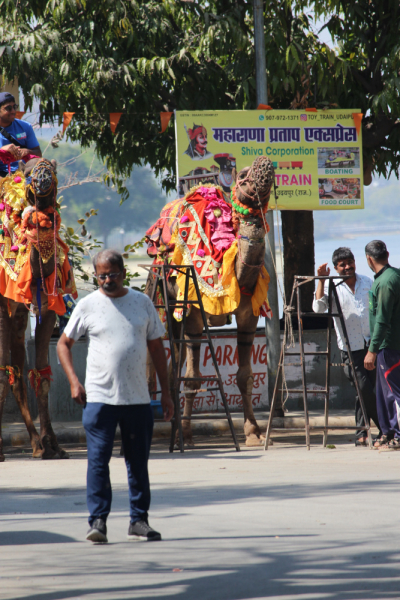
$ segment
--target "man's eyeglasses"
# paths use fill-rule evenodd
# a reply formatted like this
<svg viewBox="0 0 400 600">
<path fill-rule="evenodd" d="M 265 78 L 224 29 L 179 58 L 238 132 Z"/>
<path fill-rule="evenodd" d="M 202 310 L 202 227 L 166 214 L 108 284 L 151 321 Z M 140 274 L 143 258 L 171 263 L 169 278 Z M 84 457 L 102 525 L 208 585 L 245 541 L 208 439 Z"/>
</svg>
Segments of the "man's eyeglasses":
<svg viewBox="0 0 400 600">
<path fill-rule="evenodd" d="M 3 108 L 8 112 L 12 112 L 10 111 L 16 110 L 18 109 L 18 105 L 14 104 L 15 105 L 9 105 L 1 107 Z"/>
<path fill-rule="evenodd" d="M 94 273 L 94 276 L 101 281 L 105 281 L 108 278 L 112 280 L 116 279 L 121 273 L 122 272 L 115 272 L 117 273 L 112 273 L 96 275 L 98 274 Z"/>
</svg>

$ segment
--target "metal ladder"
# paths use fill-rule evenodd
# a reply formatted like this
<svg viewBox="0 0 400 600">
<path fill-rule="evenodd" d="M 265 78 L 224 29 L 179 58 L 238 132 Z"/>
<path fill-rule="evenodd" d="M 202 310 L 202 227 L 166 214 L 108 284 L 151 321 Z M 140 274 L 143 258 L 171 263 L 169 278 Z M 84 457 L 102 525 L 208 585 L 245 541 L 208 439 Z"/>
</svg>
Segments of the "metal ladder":
<svg viewBox="0 0 400 600">
<path fill-rule="evenodd" d="M 336 287 L 348 277 L 332 276 L 328 277 L 314 276 L 295 276 L 290 305 L 293 308 L 293 298 L 295 292 L 297 299 L 298 333 L 299 337 L 299 352 L 287 351 L 284 340 L 281 349 L 280 357 L 266 432 L 265 450 L 268 450 L 268 443 L 272 429 L 286 431 L 298 431 L 298 428 L 281 428 L 272 426 L 273 419 L 278 396 L 278 388 L 281 387 L 280 391 L 282 400 L 284 391 L 290 393 L 302 393 L 304 410 L 306 447 L 310 451 L 310 430 L 323 430 L 323 446 L 326 447 L 329 429 L 351 429 L 367 431 L 369 445 L 372 449 L 372 438 L 364 403 L 355 372 L 354 364 L 342 310 L 338 297 Z M 329 427 L 328 418 L 329 412 L 330 376 L 330 366 L 345 366 L 341 363 L 331 363 L 332 316 L 339 318 L 346 344 L 353 380 L 360 403 L 364 419 L 365 426 L 355 427 L 339 426 Z M 301 311 L 301 286 L 319 279 L 329 280 L 328 303 L 328 312 L 318 313 Z M 327 339 L 327 351 L 304 352 L 304 346 L 302 317 L 320 318 L 328 316 Z M 326 356 L 326 369 L 325 388 L 317 390 L 307 389 L 306 379 L 305 356 Z M 310 393 L 323 394 L 325 397 L 324 426 L 310 426 L 309 422 L 308 403 L 307 395 Z M 284 366 L 301 366 L 302 389 L 283 389 Z M 300 356 L 300 362 L 290 363 L 284 361 L 287 356 Z M 335 303 L 337 312 L 332 312 L 333 300 Z M 336 284 L 333 280 L 341 280 Z"/>
<path fill-rule="evenodd" d="M 182 419 L 192 420 L 201 419 L 227 419 L 236 451 L 240 450 L 223 387 L 223 384 L 219 370 L 199 288 L 195 269 L 193 265 L 176 265 L 172 264 L 148 265 L 137 265 L 147 270 L 154 277 L 151 299 L 157 310 L 165 309 L 166 313 L 171 354 L 172 378 L 172 388 L 175 412 L 172 422 L 170 445 L 169 449 L 172 453 L 174 449 L 176 432 L 178 431 L 179 446 L 180 452 L 184 453 L 184 447 L 182 427 Z M 219 392 L 226 414 L 209 414 L 193 415 L 189 418 L 181 416 L 181 412 L 179 399 L 181 382 L 194 381 L 206 382 L 207 387 L 194 391 L 195 393 L 207 391 Z M 214 377 L 209 376 L 188 378 L 182 376 L 182 353 L 184 344 L 203 344 L 208 344 L 215 373 Z M 186 340 L 184 334 L 189 305 L 198 305 L 201 312 L 206 339 Z M 167 281 L 169 273 L 174 271 L 185 275 L 185 285 L 184 296 L 182 300 L 175 299 L 172 303 L 168 296 Z M 183 316 L 180 326 L 179 338 L 174 338 L 173 332 L 172 311 L 177 307 L 183 309 Z M 189 280 L 193 281 L 196 293 L 196 300 L 188 300 Z M 156 299 L 156 291 L 160 284 L 164 299 L 164 304 L 157 304 Z M 174 350 L 174 343 L 179 349 L 177 362 Z M 201 449 L 220 447 L 215 445 L 202 446 Z M 150 393 L 160 394 L 161 390 Z M 182 390 L 187 393 L 192 390 Z M 212 387 L 207 386 L 211 383 Z"/>
</svg>

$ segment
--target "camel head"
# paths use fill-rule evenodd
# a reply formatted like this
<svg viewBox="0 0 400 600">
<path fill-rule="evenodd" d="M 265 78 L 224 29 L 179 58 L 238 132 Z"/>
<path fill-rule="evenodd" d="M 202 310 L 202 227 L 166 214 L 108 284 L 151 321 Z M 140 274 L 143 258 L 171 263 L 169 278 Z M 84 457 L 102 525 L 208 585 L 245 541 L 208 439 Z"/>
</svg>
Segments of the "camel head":
<svg viewBox="0 0 400 600">
<path fill-rule="evenodd" d="M 26 197 L 30 205 L 41 211 L 54 205 L 57 192 L 56 160 L 49 161 L 43 158 L 35 158 L 28 161 L 26 164 L 21 161 L 18 166 L 25 176 L 26 188 Z"/>
<path fill-rule="evenodd" d="M 244 168 L 237 174 L 235 190 L 237 200 L 242 204 L 247 206 L 252 209 L 265 211 L 269 198 L 275 175 L 272 161 L 268 157 L 262 156 L 258 156 L 254 161 L 250 167 Z"/>
</svg>

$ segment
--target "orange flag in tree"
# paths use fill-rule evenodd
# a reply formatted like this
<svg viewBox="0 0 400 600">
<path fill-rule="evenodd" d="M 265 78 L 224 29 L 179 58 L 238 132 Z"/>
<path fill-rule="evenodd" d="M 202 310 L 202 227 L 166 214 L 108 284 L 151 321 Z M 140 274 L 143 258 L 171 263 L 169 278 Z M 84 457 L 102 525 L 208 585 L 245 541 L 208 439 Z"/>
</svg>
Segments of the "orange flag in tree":
<svg viewBox="0 0 400 600">
<path fill-rule="evenodd" d="M 173 112 L 160 112 L 161 126 L 161 131 L 158 133 L 164 133 L 166 129 L 173 114 Z"/>
<path fill-rule="evenodd" d="M 116 128 L 118 124 L 122 114 L 121 112 L 117 113 L 109 113 L 110 123 L 110 125 L 112 133 L 115 133 Z"/>
<path fill-rule="evenodd" d="M 272 110 L 272 107 L 268 105 L 264 104 L 259 104 L 257 108 L 257 110 Z"/>
<path fill-rule="evenodd" d="M 352 115 L 356 129 L 358 135 L 359 135 L 361 127 L 362 120 L 364 115 L 362 114 L 364 113 L 352 113 Z"/>
<path fill-rule="evenodd" d="M 75 112 L 64 112 L 63 115 L 63 135 L 66 129 L 69 125 Z"/>
<path fill-rule="evenodd" d="M 16 118 L 18 119 L 22 119 L 22 118 L 25 113 L 25 111 L 16 111 Z"/>
</svg>

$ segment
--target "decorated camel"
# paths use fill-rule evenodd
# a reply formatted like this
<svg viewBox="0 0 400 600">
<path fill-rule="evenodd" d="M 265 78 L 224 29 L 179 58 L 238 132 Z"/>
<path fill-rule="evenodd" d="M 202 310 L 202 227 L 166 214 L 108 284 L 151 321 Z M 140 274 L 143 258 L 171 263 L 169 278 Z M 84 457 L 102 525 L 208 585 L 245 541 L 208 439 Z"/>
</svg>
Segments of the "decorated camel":
<svg viewBox="0 0 400 600">
<path fill-rule="evenodd" d="M 51 371 L 48 361 L 48 349 L 57 314 L 66 313 L 62 294 L 76 292 L 67 255 L 68 248 L 59 236 L 60 216 L 57 210 L 57 181 L 54 164 L 42 158 L 28 157 L 28 163 L 19 162 L 19 170 L 0 180 L 0 403 L 0 461 L 4 461 L 3 446 L 1 434 L 1 422 L 5 398 L 11 386 L 29 434 L 34 456 L 45 459 L 54 458 L 68 458 L 68 454 L 60 448 L 50 422 L 48 403 L 48 395 L 51 377 Z M 29 311 L 36 313 L 35 347 L 36 353 L 35 368 L 28 372 L 28 378 L 36 393 L 40 425 L 40 436 L 37 432 L 28 409 L 27 391 L 23 376 L 25 353 L 24 339 L 28 321 Z M 0 149 L 0 160 L 8 164 L 15 158 Z"/>
<path fill-rule="evenodd" d="M 147 232 L 148 252 L 158 264 L 167 260 L 172 264 L 190 264 L 194 265 L 209 325 L 220 326 L 225 325 L 229 314 L 235 314 L 237 325 L 238 363 L 237 382 L 242 398 L 244 417 L 244 430 L 247 446 L 260 445 L 263 440 L 254 413 L 252 403 L 253 375 L 251 365 L 251 353 L 259 316 L 272 317 L 267 298 L 269 276 L 264 265 L 265 235 L 268 228 L 265 218 L 274 177 L 273 163 L 267 157 L 258 157 L 252 164 L 239 172 L 231 197 L 232 203 L 226 202 L 222 189 L 209 185 L 200 185 L 193 188 L 182 198 L 169 203 L 163 210 L 158 221 Z M 186 321 L 185 336 L 192 343 L 186 344 L 187 378 L 200 377 L 200 345 L 195 342 L 202 335 L 203 325 L 200 309 L 193 305 Z M 185 445 L 193 445 L 190 419 L 197 388 L 201 388 L 201 383 L 186 381 L 185 388 L 194 390 L 186 394 L 182 425 Z M 168 288 L 171 298 L 184 298 L 185 274 L 169 277 Z M 145 292 L 151 295 L 154 279 L 150 272 Z M 196 300 L 194 284 L 189 284 L 189 300 Z M 182 314 L 175 310 L 175 320 L 181 320 Z M 149 374 L 149 386 L 153 379 Z"/>
</svg>

